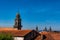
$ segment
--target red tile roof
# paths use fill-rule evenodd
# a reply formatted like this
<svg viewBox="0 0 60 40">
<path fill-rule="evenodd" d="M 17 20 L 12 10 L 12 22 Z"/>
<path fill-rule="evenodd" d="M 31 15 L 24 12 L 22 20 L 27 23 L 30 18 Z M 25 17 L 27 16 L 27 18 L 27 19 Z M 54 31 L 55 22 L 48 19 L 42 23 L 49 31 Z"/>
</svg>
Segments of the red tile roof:
<svg viewBox="0 0 60 40">
<path fill-rule="evenodd" d="M 24 36 L 33 30 L 18 30 L 14 28 L 0 28 L 0 34 L 2 32 L 6 33 L 10 33 L 14 36 L 18 36 L 16 37 L 20 36 Z M 41 40 L 41 36 L 42 35 L 44 35 L 47 37 L 46 40 L 60 40 L 60 33 L 50 32 L 42 31 L 44 32 L 40 32 L 40 33 L 41 35 L 38 35 L 35 39 L 36 40 Z"/>
<path fill-rule="evenodd" d="M 50 33 L 51 35 L 54 39 L 55 40 L 60 40 L 60 33 Z"/>
<path fill-rule="evenodd" d="M 18 30 L 15 28 L 0 28 L 0 32 L 2 30 Z"/>
<path fill-rule="evenodd" d="M 60 33 L 50 32 L 42 32 L 39 34 L 45 35 L 47 37 L 46 40 L 60 40 Z"/>
<path fill-rule="evenodd" d="M 10 28 L 0 28 L 0 34 L 2 32 L 6 33 L 10 33 L 14 36 L 24 36 L 33 30 L 17 30 L 13 28 L 12 29 Z"/>
</svg>

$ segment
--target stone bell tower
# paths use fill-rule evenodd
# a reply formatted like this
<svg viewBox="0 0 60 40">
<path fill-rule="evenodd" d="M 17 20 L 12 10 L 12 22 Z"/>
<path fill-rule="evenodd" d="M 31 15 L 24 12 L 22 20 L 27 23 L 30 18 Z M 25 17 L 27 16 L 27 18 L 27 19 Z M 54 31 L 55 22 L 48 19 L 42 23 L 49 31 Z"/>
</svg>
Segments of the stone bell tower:
<svg viewBox="0 0 60 40">
<path fill-rule="evenodd" d="M 22 27 L 21 22 L 20 13 L 18 12 L 16 16 L 15 21 L 14 28 L 18 28 L 16 29 L 21 30 Z"/>
</svg>

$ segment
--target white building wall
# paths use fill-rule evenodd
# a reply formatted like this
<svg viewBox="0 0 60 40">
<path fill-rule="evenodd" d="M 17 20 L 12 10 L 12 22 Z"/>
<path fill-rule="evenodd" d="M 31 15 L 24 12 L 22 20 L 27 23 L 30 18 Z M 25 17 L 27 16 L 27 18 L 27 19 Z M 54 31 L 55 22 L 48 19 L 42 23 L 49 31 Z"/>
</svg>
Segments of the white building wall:
<svg viewBox="0 0 60 40">
<path fill-rule="evenodd" d="M 24 37 L 14 37 L 14 40 L 24 40 Z"/>
</svg>

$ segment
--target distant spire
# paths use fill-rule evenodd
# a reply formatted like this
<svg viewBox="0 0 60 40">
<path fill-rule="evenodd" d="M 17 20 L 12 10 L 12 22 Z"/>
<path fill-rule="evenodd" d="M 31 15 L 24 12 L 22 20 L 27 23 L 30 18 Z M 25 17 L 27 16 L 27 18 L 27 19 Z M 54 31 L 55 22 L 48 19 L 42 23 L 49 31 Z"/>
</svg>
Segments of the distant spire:
<svg viewBox="0 0 60 40">
<path fill-rule="evenodd" d="M 47 31 L 47 30 L 46 26 L 43 31 Z"/>
<path fill-rule="evenodd" d="M 38 33 L 38 26 L 36 24 L 36 30 Z"/>
<path fill-rule="evenodd" d="M 22 26 L 21 24 L 21 20 L 19 10 L 18 8 L 18 12 L 16 16 L 15 21 L 14 28 L 18 28 L 16 29 L 21 30 Z"/>
<path fill-rule="evenodd" d="M 52 30 L 51 25 L 48 31 L 51 32 Z"/>
</svg>

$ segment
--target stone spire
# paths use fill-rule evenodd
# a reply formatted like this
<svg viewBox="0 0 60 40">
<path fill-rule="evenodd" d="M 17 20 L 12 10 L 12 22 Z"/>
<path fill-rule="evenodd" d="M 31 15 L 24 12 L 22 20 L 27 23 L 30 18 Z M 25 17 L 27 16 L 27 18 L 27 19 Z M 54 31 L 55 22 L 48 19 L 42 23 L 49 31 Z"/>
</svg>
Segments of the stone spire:
<svg viewBox="0 0 60 40">
<path fill-rule="evenodd" d="M 51 32 L 52 30 L 51 25 L 48 31 Z"/>
<path fill-rule="evenodd" d="M 46 26 L 43 31 L 47 31 L 47 30 Z"/>
<path fill-rule="evenodd" d="M 15 23 L 14 28 L 18 28 L 16 29 L 21 30 L 22 26 L 21 24 L 21 20 L 19 11 L 19 9 L 15 19 Z"/>
<path fill-rule="evenodd" d="M 38 26 L 36 26 L 36 30 L 38 33 Z"/>
</svg>

